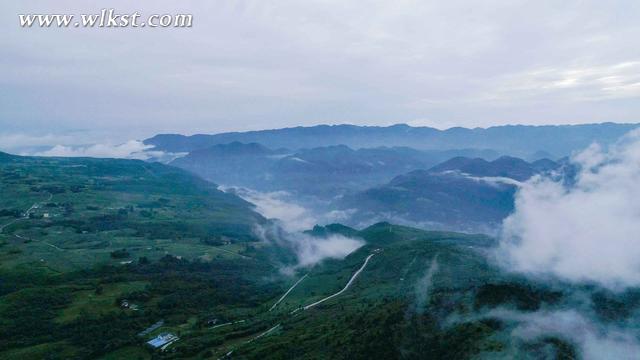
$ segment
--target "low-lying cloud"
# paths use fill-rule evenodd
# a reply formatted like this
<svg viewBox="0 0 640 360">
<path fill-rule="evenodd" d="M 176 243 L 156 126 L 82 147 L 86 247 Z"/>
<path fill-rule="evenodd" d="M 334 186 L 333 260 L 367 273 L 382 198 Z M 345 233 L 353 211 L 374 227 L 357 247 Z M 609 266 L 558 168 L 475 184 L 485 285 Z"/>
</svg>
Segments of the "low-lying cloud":
<svg viewBox="0 0 640 360">
<path fill-rule="evenodd" d="M 34 153 L 35 156 L 70 157 L 116 158 L 120 158 L 146 160 L 151 160 L 167 162 L 184 154 L 176 154 L 153 150 L 153 145 L 147 145 L 138 140 L 132 140 L 118 144 L 101 143 L 86 145 L 57 145 L 47 150 Z"/>
<path fill-rule="evenodd" d="M 342 259 L 365 244 L 364 240 L 348 237 L 338 234 L 332 234 L 324 236 L 316 236 L 301 232 L 290 232 L 276 224 L 256 227 L 255 232 L 260 239 L 270 244 L 287 250 L 294 254 L 297 262 L 293 265 L 289 264 L 283 266 L 283 271 L 288 274 L 294 269 L 316 265 L 326 259 Z"/>
<path fill-rule="evenodd" d="M 140 141 L 132 140 L 121 144 L 95 144 L 78 146 L 64 145 L 57 145 L 48 150 L 33 154 L 40 156 L 80 157 L 115 158 L 129 158 L 146 160 L 153 155 L 148 152 L 153 146 L 146 145 Z"/>
<path fill-rule="evenodd" d="M 502 309 L 498 309 L 489 313 L 489 316 L 516 323 L 511 333 L 514 339 L 518 339 L 527 342 L 535 341 L 541 338 L 556 336 L 570 341 L 579 350 L 581 357 L 588 360 L 607 359 L 636 359 L 640 350 L 640 346 L 633 333 L 627 328 L 614 325 L 604 325 L 592 320 L 588 317 L 575 310 L 553 311 L 541 311 L 530 313 L 525 313 Z"/>
<path fill-rule="evenodd" d="M 640 131 L 633 131 L 607 149 L 595 144 L 571 158 L 578 170 L 574 179 L 556 179 L 548 177 L 536 177 L 521 186 L 515 198 L 515 212 L 504 221 L 501 245 L 499 253 L 505 264 L 519 271 L 537 274 L 551 274 L 566 280 L 581 282 L 594 282 L 615 290 L 640 284 L 640 201 Z"/>
<path fill-rule="evenodd" d="M 336 234 L 323 237 L 317 237 L 305 234 L 297 234 L 292 234 L 284 239 L 291 243 L 296 253 L 299 267 L 306 267 L 314 265 L 325 259 L 342 259 L 365 244 L 363 240 L 351 238 Z"/>
<path fill-rule="evenodd" d="M 432 285 L 434 276 L 439 269 L 438 258 L 437 254 L 431 261 L 428 267 L 425 271 L 423 275 L 419 278 L 415 285 L 415 299 L 414 308 L 416 313 L 421 314 L 424 312 Z"/>
<path fill-rule="evenodd" d="M 296 258 L 296 264 L 284 266 L 284 271 L 289 272 L 296 268 L 313 266 L 326 259 L 342 259 L 365 244 L 363 240 L 344 236 L 339 234 L 332 234 L 325 236 L 313 236 L 303 231 L 312 229 L 317 224 L 332 223 L 343 219 L 348 215 L 341 211 L 319 212 L 309 209 L 296 202 L 292 194 L 284 191 L 262 192 L 250 189 L 237 187 L 231 188 L 221 187 L 221 190 L 233 192 L 256 206 L 256 211 L 272 221 L 270 225 L 258 226 L 255 231 L 258 237 L 270 244 L 289 250 Z"/>
<path fill-rule="evenodd" d="M 338 222 L 342 222 L 350 217 L 351 212 L 339 210 L 329 211 L 321 211 L 308 208 L 303 205 L 296 200 L 294 195 L 286 191 L 262 192 L 250 189 L 237 187 L 221 187 L 221 190 L 234 192 L 235 194 L 252 203 L 256 206 L 256 211 L 265 217 L 270 219 L 274 219 L 286 230 L 292 232 L 308 230 L 312 228 L 317 224 L 325 224 Z"/>
</svg>

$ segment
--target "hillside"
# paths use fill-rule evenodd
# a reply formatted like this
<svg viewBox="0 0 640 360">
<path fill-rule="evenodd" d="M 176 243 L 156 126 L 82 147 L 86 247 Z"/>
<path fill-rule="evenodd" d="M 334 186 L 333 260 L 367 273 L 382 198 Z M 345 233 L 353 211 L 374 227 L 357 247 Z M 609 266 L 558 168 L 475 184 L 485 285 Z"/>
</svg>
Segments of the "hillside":
<svg viewBox="0 0 640 360">
<path fill-rule="evenodd" d="M 229 186 L 241 186 L 263 191 L 285 191 L 305 196 L 311 196 L 330 199 L 339 194 L 361 190 L 386 182 L 398 175 L 417 169 L 426 169 L 453 156 L 486 156 L 490 158 L 498 157 L 495 153 L 471 150 L 423 151 L 405 147 L 386 147 L 353 149 L 344 145 L 329 146 L 289 151 L 284 149 L 272 150 L 256 143 L 244 144 L 236 142 L 227 144 L 221 144 L 193 151 L 186 156 L 172 161 L 171 165 L 182 168 L 211 181 Z"/>
<path fill-rule="evenodd" d="M 571 332 L 548 332 L 531 319 L 573 308 L 590 322 L 608 324 L 637 321 L 640 297 L 636 291 L 613 293 L 594 286 L 571 286 L 554 280 L 542 282 L 506 272 L 490 259 L 497 241 L 487 236 L 423 230 L 382 222 L 360 230 L 338 224 L 318 226 L 302 234 L 290 235 L 262 219 L 247 203 L 177 168 L 131 160 L 42 158 L 7 156 L 0 163 L 2 202 L 0 212 L 0 359 L 80 358 L 131 359 L 235 358 L 246 359 L 315 358 L 397 359 L 402 358 L 579 358 L 584 350 Z M 307 266 L 295 265 L 297 256 L 319 256 L 324 243 L 337 248 L 344 239 L 358 240 L 362 245 L 344 258 L 333 256 Z M 163 334 L 171 334 L 173 342 L 163 348 L 153 348 L 148 342 Z M 267 229 L 257 242 L 255 225 Z M 412 176 L 403 176 L 394 186 L 405 184 Z M 294 241 L 281 241 L 291 235 Z"/>
<path fill-rule="evenodd" d="M 280 148 L 297 149 L 338 145 L 345 145 L 355 149 L 369 147 L 389 146 L 410 147 L 421 150 L 487 149 L 503 154 L 537 160 L 543 150 L 543 156 L 558 158 L 569 155 L 573 151 L 585 148 L 593 142 L 610 144 L 624 134 L 637 127 L 637 124 L 625 124 L 603 123 L 601 124 L 549 126 L 533 126 L 515 125 L 468 129 L 459 127 L 442 130 L 426 127 L 413 127 L 401 124 L 387 127 L 344 125 L 324 125 L 256 131 L 224 133 L 209 135 L 202 134 L 187 136 L 176 134 L 161 134 L 145 140 L 145 144 L 154 145 L 157 150 L 172 152 L 188 152 L 218 144 L 224 144 L 236 141 L 244 143 L 258 143 L 273 149 Z"/>
<path fill-rule="evenodd" d="M 455 171 L 477 177 L 503 177 L 513 179 L 519 181 L 526 181 L 538 172 L 550 171 L 559 168 L 560 164 L 548 159 L 541 159 L 534 162 L 530 163 L 518 158 L 503 156 L 493 161 L 489 161 L 479 158 L 456 157 L 435 166 L 429 169 L 429 173 L 440 173 L 448 171 Z"/>
<path fill-rule="evenodd" d="M 208 243 L 221 242 L 223 238 L 233 243 L 253 241 L 252 226 L 265 220 L 252 210 L 252 206 L 235 196 L 218 191 L 215 185 L 204 181 L 182 170 L 159 164 L 133 160 L 74 158 L 45 158 L 12 156 L 0 159 L 0 173 L 2 198 L 0 224 L 5 236 L 0 254 L 3 267 L 14 266 L 16 262 L 38 261 L 39 265 L 56 270 L 81 267 L 98 259 L 109 260 L 111 252 L 126 247 L 129 256 L 120 260 L 136 259 L 140 256 L 161 257 L 168 251 L 182 256 L 184 245 L 192 244 L 204 254 Z M 79 257 L 76 250 L 88 251 Z M 18 250 L 22 256 L 10 255 Z"/>
<path fill-rule="evenodd" d="M 339 206 L 344 209 L 356 209 L 352 223 L 366 223 L 369 219 L 408 223 L 428 228 L 437 228 L 454 229 L 460 231 L 490 231 L 513 211 L 517 182 L 526 180 L 536 174 L 558 169 L 561 165 L 547 159 L 529 163 L 521 159 L 510 157 L 501 157 L 493 161 L 477 158 L 455 157 L 427 170 L 416 170 L 396 177 L 386 184 L 378 186 L 347 196 L 339 202 Z"/>
<path fill-rule="evenodd" d="M 569 304 L 584 299 L 580 306 L 596 314 L 598 321 L 610 319 L 633 321 L 640 301 L 628 301 L 615 310 L 609 304 L 621 304 L 618 299 L 639 299 L 628 293 L 616 295 L 596 289 L 581 289 L 554 282 L 541 283 L 508 273 L 495 266 L 486 256 L 496 242 L 487 236 L 421 230 L 379 222 L 361 231 L 337 224 L 315 228 L 308 233 L 320 241 L 338 235 L 363 239 L 365 245 L 342 260 L 327 260 L 313 267 L 299 268 L 289 277 L 280 275 L 264 258 L 265 253 L 274 250 L 271 246 L 247 246 L 238 256 L 189 259 L 168 255 L 156 260 L 140 258 L 128 264 L 91 267 L 62 274 L 37 272 L 37 268 L 14 266 L 0 271 L 3 281 L 0 294 L 0 357 L 9 359 L 76 358 L 161 359 L 201 358 L 206 359 L 354 358 L 358 359 L 445 358 L 578 358 L 582 349 L 568 334 L 539 332 L 526 318 L 542 311 L 559 311 Z M 151 348 L 146 342 L 162 333 L 176 334 L 179 339 L 164 351 Z M 529 336 L 519 335 L 518 329 L 529 328 Z M 32 243 L 43 241 L 34 237 Z"/>
</svg>

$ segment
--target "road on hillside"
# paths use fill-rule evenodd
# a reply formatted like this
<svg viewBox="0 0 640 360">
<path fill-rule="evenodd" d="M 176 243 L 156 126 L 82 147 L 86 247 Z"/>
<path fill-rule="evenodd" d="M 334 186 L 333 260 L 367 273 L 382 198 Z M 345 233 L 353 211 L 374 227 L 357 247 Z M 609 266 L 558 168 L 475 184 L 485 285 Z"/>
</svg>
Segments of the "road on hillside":
<svg viewBox="0 0 640 360">
<path fill-rule="evenodd" d="M 306 274 L 302 277 L 288 289 L 285 293 L 269 310 L 270 311 L 271 311 L 282 301 L 283 301 L 286 296 L 303 280 L 309 275 L 307 274 Z"/>
<path fill-rule="evenodd" d="M 380 249 L 375 249 L 373 253 L 366 258 L 363 264 L 352 276 L 343 289 L 336 293 L 304 307 L 294 310 L 291 314 L 295 313 L 300 310 L 306 310 L 320 304 L 321 303 L 338 296 L 345 292 L 353 283 L 360 274 L 366 267 L 370 259 L 377 253 L 381 251 Z M 303 279 L 307 277 L 307 273 L 301 278 L 271 307 L 270 311 L 284 299 Z M 255 337 L 244 343 L 250 343 L 260 338 L 269 334 L 279 328 L 281 324 L 280 323 L 275 326 Z M 229 358 L 236 349 L 232 349 L 220 358 Z M 228 323 L 211 327 L 214 328 L 229 325 L 232 323 Z"/>
<path fill-rule="evenodd" d="M 368 255 L 360 269 L 355 272 L 349 281 L 343 289 L 336 293 L 320 300 L 311 304 L 304 306 L 302 310 L 307 310 L 320 304 L 321 303 L 331 299 L 340 295 L 346 291 L 352 284 L 359 275 L 365 268 L 370 260 L 375 254 L 375 253 Z"/>
</svg>

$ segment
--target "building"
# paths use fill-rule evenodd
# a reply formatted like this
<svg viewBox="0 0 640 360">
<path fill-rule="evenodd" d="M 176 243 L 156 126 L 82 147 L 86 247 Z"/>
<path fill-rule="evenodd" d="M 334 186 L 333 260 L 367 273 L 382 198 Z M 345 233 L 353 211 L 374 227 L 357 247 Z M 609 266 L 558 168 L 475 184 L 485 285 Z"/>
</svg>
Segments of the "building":
<svg viewBox="0 0 640 360">
<path fill-rule="evenodd" d="M 160 348 L 170 344 L 171 343 L 176 341 L 179 339 L 176 335 L 169 333 L 163 333 L 148 341 L 147 344 L 154 348 Z"/>
</svg>

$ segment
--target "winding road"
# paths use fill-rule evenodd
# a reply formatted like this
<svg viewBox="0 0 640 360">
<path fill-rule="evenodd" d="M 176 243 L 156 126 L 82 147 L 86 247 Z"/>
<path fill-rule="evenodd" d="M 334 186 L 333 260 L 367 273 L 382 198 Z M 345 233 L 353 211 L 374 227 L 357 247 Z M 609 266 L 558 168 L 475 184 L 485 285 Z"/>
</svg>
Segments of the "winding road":
<svg viewBox="0 0 640 360">
<path fill-rule="evenodd" d="M 352 284 L 359 275 L 365 268 L 370 260 L 376 253 L 369 255 L 365 260 L 363 264 L 360 269 L 355 272 L 349 281 L 343 289 L 336 293 L 320 300 L 311 304 L 304 306 L 302 310 L 307 310 L 320 304 L 324 302 L 340 295 L 346 291 Z"/>
<path fill-rule="evenodd" d="M 365 268 L 372 257 L 381 250 L 376 248 L 372 254 L 368 255 L 361 267 L 354 273 L 343 289 L 338 292 L 313 303 L 297 309 L 290 313 L 293 314 L 301 310 L 306 310 L 316 306 L 324 302 L 340 295 L 350 288 L 356 279 Z M 256 336 L 245 342 L 245 344 L 250 343 L 273 332 L 281 326 L 281 322 L 268 330 Z M 270 311 L 274 309 L 300 282 L 308 276 L 308 274 L 306 274 L 295 283 L 293 285 L 269 310 Z M 236 349 L 232 349 L 222 356 L 222 358 L 228 358 Z M 212 327 L 211 329 L 223 326 L 229 325 L 232 323 L 225 323 L 227 324 L 222 324 Z"/>
<path fill-rule="evenodd" d="M 282 297 L 275 303 L 274 302 L 273 306 L 268 310 L 271 311 L 282 301 L 283 301 L 286 296 L 303 280 L 309 275 L 307 274 L 306 274 L 302 277 L 288 289 Z"/>
</svg>

